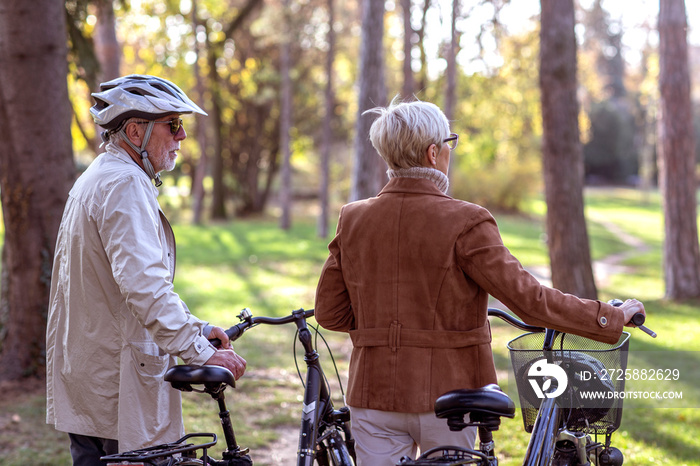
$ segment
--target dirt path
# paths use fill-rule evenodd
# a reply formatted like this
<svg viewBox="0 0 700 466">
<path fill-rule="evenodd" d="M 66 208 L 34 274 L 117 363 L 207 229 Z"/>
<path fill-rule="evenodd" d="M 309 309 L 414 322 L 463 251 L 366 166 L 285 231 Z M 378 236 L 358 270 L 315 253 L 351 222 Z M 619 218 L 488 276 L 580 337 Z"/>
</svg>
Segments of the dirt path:
<svg viewBox="0 0 700 466">
<path fill-rule="evenodd" d="M 255 465 L 266 466 L 283 466 L 296 464 L 296 460 L 298 441 L 298 434 L 299 432 L 297 428 L 285 427 L 287 428 L 279 428 L 275 429 L 279 436 L 278 440 L 266 448 L 258 449 L 251 453 Z"/>
<path fill-rule="evenodd" d="M 613 223 L 602 219 L 595 219 L 594 221 L 601 225 L 618 238 L 623 243 L 628 246 L 630 250 L 608 256 L 593 262 L 593 269 L 597 287 L 602 287 L 606 285 L 611 276 L 618 274 L 630 272 L 631 268 L 622 264 L 627 260 L 637 255 L 642 254 L 650 250 L 650 247 L 640 239 L 629 234 Z M 549 266 L 534 266 L 526 269 L 543 284 L 547 286 L 551 286 L 551 274 Z"/>
</svg>

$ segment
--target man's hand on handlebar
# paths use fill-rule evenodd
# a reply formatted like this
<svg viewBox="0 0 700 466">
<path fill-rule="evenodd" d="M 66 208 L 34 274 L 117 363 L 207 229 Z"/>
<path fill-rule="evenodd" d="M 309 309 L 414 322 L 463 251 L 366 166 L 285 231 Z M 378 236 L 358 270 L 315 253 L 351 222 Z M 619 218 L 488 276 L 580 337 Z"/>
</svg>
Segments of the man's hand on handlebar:
<svg viewBox="0 0 700 466">
<path fill-rule="evenodd" d="M 245 372 L 247 363 L 246 360 L 233 351 L 230 345 L 229 339 L 222 328 L 218 327 L 213 327 L 209 335 L 209 339 L 218 338 L 221 342 L 221 346 L 217 348 L 216 353 L 204 364 L 211 365 L 219 365 L 229 370 L 237 381 Z"/>
<path fill-rule="evenodd" d="M 623 311 L 624 317 L 625 325 L 629 327 L 638 327 L 632 321 L 635 314 L 640 313 L 646 316 L 646 313 L 643 304 L 639 301 L 635 299 L 629 299 L 619 306 L 619 309 Z"/>
<path fill-rule="evenodd" d="M 225 331 L 220 327 L 212 327 L 208 337 L 210 341 L 215 339 L 219 339 L 219 343 L 215 345 L 219 350 L 219 348 L 226 349 L 231 349 L 229 338 Z"/>
</svg>

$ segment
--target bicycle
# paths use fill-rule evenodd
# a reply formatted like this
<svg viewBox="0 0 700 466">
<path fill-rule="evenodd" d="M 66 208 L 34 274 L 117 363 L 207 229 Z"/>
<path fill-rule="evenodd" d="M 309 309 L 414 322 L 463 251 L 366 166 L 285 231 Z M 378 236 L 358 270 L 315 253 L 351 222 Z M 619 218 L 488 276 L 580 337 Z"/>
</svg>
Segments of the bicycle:
<svg viewBox="0 0 700 466">
<path fill-rule="evenodd" d="M 294 323 L 298 329 L 294 340 L 300 342 L 304 350 L 304 359 L 307 369 L 303 400 L 296 466 L 353 466 L 355 462 L 354 442 L 350 429 L 350 410 L 345 406 L 335 410 L 332 402 L 330 388 L 320 363 L 320 357 L 314 346 L 314 340 L 306 319 L 314 315 L 314 310 L 297 309 L 286 316 L 278 318 L 253 316 L 249 309 L 245 307 L 238 316 L 240 323 L 229 328 L 226 332 L 232 342 L 241 337 L 243 333 L 260 324 L 279 325 Z M 208 456 L 208 450 L 217 443 L 217 435 L 212 433 L 191 433 L 172 443 L 107 456 L 100 458 L 110 466 L 124 465 L 137 466 L 249 466 L 253 464 L 248 449 L 238 445 L 224 398 L 226 386 L 235 387 L 235 380 L 231 372 L 223 367 L 210 365 L 201 366 L 177 365 L 168 370 L 164 377 L 174 388 L 184 391 L 194 391 L 208 394 L 217 401 L 226 448 L 220 460 Z M 197 450 L 201 450 L 201 458 L 196 457 Z M 217 340 L 211 340 L 215 346 L 221 343 Z M 317 337 L 321 333 L 315 328 Z M 188 443 L 195 440 L 202 443 Z"/>
<path fill-rule="evenodd" d="M 630 333 L 624 332 L 616 344 L 609 345 L 580 337 L 526 324 L 501 309 L 488 308 L 488 316 L 500 318 L 516 328 L 528 332 L 512 340 L 508 344 L 522 411 L 525 430 L 531 434 L 522 466 L 621 466 L 624 460 L 622 452 L 611 444 L 612 434 L 619 428 L 622 416 L 622 398 L 607 395 L 624 391 L 624 381 L 605 376 L 613 370 L 626 370 Z M 470 426 L 477 426 L 479 449 L 456 446 L 442 446 L 428 450 L 415 460 L 408 457 L 401 458 L 397 466 L 455 466 L 459 465 L 498 466 L 493 433 L 499 428 L 502 417 L 511 418 L 515 417 L 515 402 L 495 384 L 476 389 L 454 390 L 439 397 L 435 403 L 435 413 L 438 418 L 446 419 L 451 430 L 458 431 Z M 634 324 L 654 338 L 655 333 L 643 326 L 645 316 L 640 313 L 633 317 Z M 586 399 L 584 393 L 602 393 L 597 402 Z M 611 304 L 618 306 L 623 302 L 614 299 Z M 598 436 L 604 436 L 604 442 L 598 442 Z M 542 385 L 536 383 L 542 377 Z"/>
</svg>

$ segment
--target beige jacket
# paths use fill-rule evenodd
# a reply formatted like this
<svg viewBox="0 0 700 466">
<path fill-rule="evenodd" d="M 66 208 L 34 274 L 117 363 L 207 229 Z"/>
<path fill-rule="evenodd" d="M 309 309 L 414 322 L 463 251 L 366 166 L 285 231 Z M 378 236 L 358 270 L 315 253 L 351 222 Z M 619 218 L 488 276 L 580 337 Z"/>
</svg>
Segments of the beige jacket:
<svg viewBox="0 0 700 466">
<path fill-rule="evenodd" d="M 495 221 L 485 208 L 445 196 L 430 179 L 392 178 L 377 197 L 347 205 L 341 211 L 336 235 L 329 246 L 330 254 L 324 266 L 317 288 L 315 314 L 318 323 L 327 329 L 349 332 L 353 342 L 347 404 L 357 407 L 400 412 L 430 412 L 437 396 L 454 389 L 473 388 L 497 382 L 491 346 L 491 336 L 487 318 L 488 295 L 493 295 L 529 324 L 554 328 L 607 342 L 617 342 L 623 328 L 623 313 L 608 304 L 579 298 L 540 285 L 509 252 L 503 244 Z"/>
<path fill-rule="evenodd" d="M 175 266 L 175 243 L 173 233 L 157 202 L 158 191 L 143 170 L 136 165 L 124 150 L 108 144 L 106 152 L 99 156 L 76 182 L 69 195 L 58 235 L 52 275 L 47 331 L 47 421 L 61 431 L 118 440 L 122 451 L 176 440 L 184 433 L 179 392 L 163 381 L 163 374 L 179 357 L 189 364 L 203 364 L 216 352 L 203 334 L 208 334 L 207 324 L 192 316 L 173 289 Z"/>
</svg>

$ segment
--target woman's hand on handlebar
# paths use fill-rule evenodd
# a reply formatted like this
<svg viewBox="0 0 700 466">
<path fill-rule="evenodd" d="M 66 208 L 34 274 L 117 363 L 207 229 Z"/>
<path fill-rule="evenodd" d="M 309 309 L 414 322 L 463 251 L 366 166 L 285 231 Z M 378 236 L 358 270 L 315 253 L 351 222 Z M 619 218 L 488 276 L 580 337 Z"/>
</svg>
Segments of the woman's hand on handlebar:
<svg viewBox="0 0 700 466">
<path fill-rule="evenodd" d="M 640 313 L 646 316 L 646 313 L 643 304 L 639 301 L 635 299 L 629 299 L 619 306 L 619 309 L 623 311 L 624 317 L 625 325 L 629 327 L 638 327 L 632 321 L 635 314 Z"/>
</svg>

